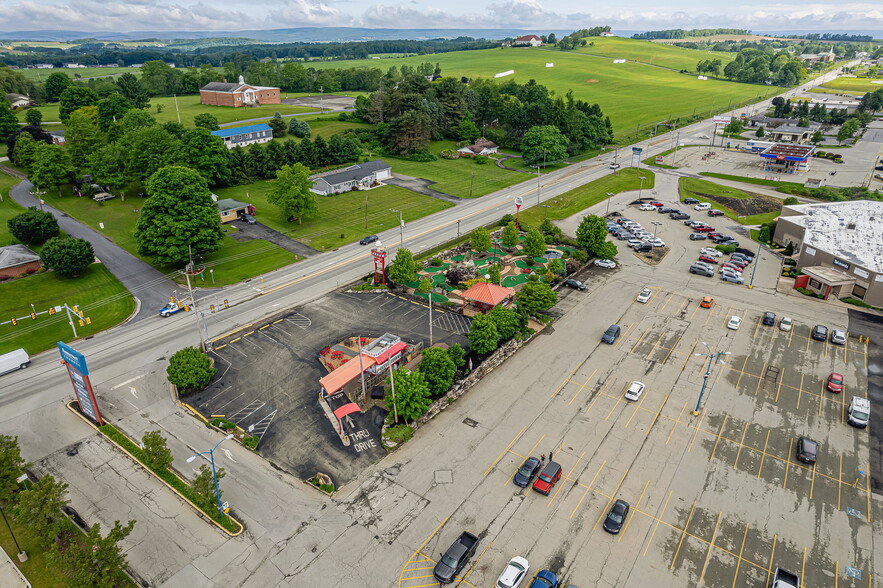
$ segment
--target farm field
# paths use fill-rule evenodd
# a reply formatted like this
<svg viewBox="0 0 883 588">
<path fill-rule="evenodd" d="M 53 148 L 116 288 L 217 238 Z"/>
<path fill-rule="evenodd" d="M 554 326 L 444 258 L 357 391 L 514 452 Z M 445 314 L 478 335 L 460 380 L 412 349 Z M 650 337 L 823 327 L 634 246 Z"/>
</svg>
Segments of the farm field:
<svg viewBox="0 0 883 588">
<path fill-rule="evenodd" d="M 80 79 L 86 79 L 98 77 L 115 77 L 128 72 L 140 77 L 141 72 L 140 68 L 124 67 L 110 67 L 106 68 L 90 67 L 83 68 L 24 69 L 19 70 L 25 77 L 37 81 L 45 81 L 50 74 L 60 72 L 65 74 L 73 80 Z M 72 63 L 76 61 L 75 55 L 68 58 Z"/>
<path fill-rule="evenodd" d="M 883 79 L 843 77 L 839 77 L 818 86 L 821 88 L 828 88 L 840 91 L 845 91 L 858 92 L 862 94 L 868 92 L 873 92 L 879 89 L 883 89 Z"/>
<path fill-rule="evenodd" d="M 669 118 L 684 118 L 696 113 L 708 112 L 713 105 L 720 111 L 728 104 L 765 98 L 779 92 L 776 88 L 711 79 L 704 81 L 672 71 L 632 62 L 622 64 L 581 54 L 551 50 L 516 48 L 495 49 L 457 52 L 383 60 L 364 60 L 321 62 L 312 65 L 317 68 L 353 67 L 357 66 L 386 68 L 405 64 L 414 66 L 427 61 L 440 64 L 444 75 L 491 78 L 496 73 L 514 69 L 516 74 L 501 80 L 513 79 L 522 84 L 533 79 L 561 95 L 572 89 L 574 98 L 598 104 L 611 119 L 617 137 L 623 137 L 637 127 Z M 548 61 L 556 65 L 552 68 L 544 67 Z"/>
<path fill-rule="evenodd" d="M 720 59 L 724 66 L 735 58 L 736 53 L 694 50 L 659 44 L 652 44 L 648 41 L 615 37 L 588 37 L 586 41 L 594 44 L 592 46 L 578 47 L 573 52 L 596 56 L 608 57 L 612 59 L 622 59 L 666 67 L 678 70 L 685 69 L 694 73 L 698 61 L 706 59 Z"/>
</svg>

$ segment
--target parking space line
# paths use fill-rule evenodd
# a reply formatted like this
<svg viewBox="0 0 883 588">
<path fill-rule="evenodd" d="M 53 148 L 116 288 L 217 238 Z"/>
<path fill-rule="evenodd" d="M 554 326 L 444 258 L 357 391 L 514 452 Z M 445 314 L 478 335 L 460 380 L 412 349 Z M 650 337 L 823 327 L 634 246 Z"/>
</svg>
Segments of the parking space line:
<svg viewBox="0 0 883 588">
<path fill-rule="evenodd" d="M 752 339 L 756 338 L 759 327 L 761 325 L 761 321 L 759 319 L 756 323 L 755 329 L 753 335 L 752 334 Z"/>
<path fill-rule="evenodd" d="M 711 552 L 714 547 L 714 543 L 722 515 L 722 511 L 720 511 L 718 516 L 708 548 L 703 565 L 698 584 L 702 584 L 707 567 L 709 558 Z"/>
<path fill-rule="evenodd" d="M 693 320 L 696 313 L 701 307 L 697 305 L 694 309 L 694 310 L 691 314 L 689 320 L 691 321 Z"/>
<path fill-rule="evenodd" d="M 801 380 L 800 385 L 798 389 L 798 399 L 796 408 L 799 409 L 803 390 L 803 381 L 804 383 L 805 374 L 801 373 Z"/>
<path fill-rule="evenodd" d="M 575 372 L 580 367 L 584 364 L 586 360 L 582 360 L 582 361 L 578 363 L 568 375 L 561 383 L 553 392 L 549 397 L 552 398 L 568 383 Z"/>
<path fill-rule="evenodd" d="M 686 365 L 689 360 L 693 355 L 697 343 L 695 341 L 690 352 L 685 358 L 684 362 L 682 366 L 681 371 L 683 371 L 686 366 Z"/>
<path fill-rule="evenodd" d="M 769 586 L 770 582 L 770 577 L 772 573 L 772 565 L 774 560 L 774 556 L 776 548 L 777 538 L 777 534 L 774 534 L 772 547 L 771 554 L 767 568 L 767 575 L 765 585 Z"/>
<path fill-rule="evenodd" d="M 695 510 L 696 502 L 694 499 L 694 501 L 682 532 L 681 537 L 679 541 L 678 546 L 671 563 L 669 570 L 673 569 L 677 559 L 680 550 L 687 532 L 688 527 L 693 515 Z"/>
<path fill-rule="evenodd" d="M 597 527 L 601 521 L 606 515 L 620 488 L 623 482 L 629 471 L 629 469 L 626 469 L 615 490 L 610 496 L 606 505 L 602 511 L 600 516 L 593 527 L 593 532 Z"/>
<path fill-rule="evenodd" d="M 586 488 L 580 500 L 571 513 L 570 518 L 572 519 L 575 513 L 578 509 L 589 491 L 592 491 L 592 487 L 594 484 L 595 480 L 607 462 L 604 460 L 596 473 L 593 477 L 589 485 L 584 488 Z"/>
<path fill-rule="evenodd" d="M 686 409 L 689 401 L 684 403 L 684 404 L 678 416 L 676 421 L 675 421 L 669 434 L 666 441 L 666 445 L 668 444 L 674 431 L 681 421 L 681 417 Z"/>
<path fill-rule="evenodd" d="M 571 480 L 570 476 L 573 471 L 577 466 L 585 455 L 585 450 L 579 457 L 564 477 L 565 480 Z M 557 488 L 554 494 L 550 498 L 547 503 L 547 507 L 551 506 L 552 503 L 555 499 L 563 486 L 563 484 L 557 484 Z M 551 460 L 551 453 L 550 455 L 550 462 Z M 574 481 L 579 481 L 577 480 L 573 480 Z"/>
<path fill-rule="evenodd" d="M 767 454 L 766 451 L 771 431 L 769 428 L 768 430 L 765 441 L 760 464 L 757 476 L 758 480 L 761 474 L 764 463 L 765 458 Z M 841 460 L 842 462 L 842 455 Z"/>
<path fill-rule="evenodd" d="M 613 346 L 618 349 L 621 345 L 626 339 L 630 333 L 630 332 L 634 327 L 636 323 L 632 323 L 631 325 L 628 325 L 625 331 L 618 342 Z"/>
<path fill-rule="evenodd" d="M 605 381 L 601 388 L 595 396 L 590 402 L 588 407 L 586 409 L 585 413 L 588 414 L 588 413 L 594 405 L 598 398 L 602 396 L 607 396 L 603 392 L 610 383 L 616 379 L 608 377 Z"/>
<path fill-rule="evenodd" d="M 764 375 L 766 371 L 767 364 L 765 361 L 759 376 L 758 377 L 758 383 L 755 392 L 755 396 L 757 396 L 759 392 L 760 387 L 764 380 Z"/>
<path fill-rule="evenodd" d="M 650 355 L 654 352 L 656 347 L 661 339 L 665 335 L 666 331 L 663 330 L 660 334 L 659 336 L 652 346 L 650 351 L 647 353 L 645 357 L 649 359 Z"/>
<path fill-rule="evenodd" d="M 630 351 L 630 352 L 634 352 L 634 351 L 639 344 L 640 344 L 644 337 L 649 331 L 651 327 L 648 327 L 641 336 L 635 344 Z"/>
<path fill-rule="evenodd" d="M 716 440 L 714 444 L 713 449 L 710 455 L 709 460 L 710 461 L 713 459 L 716 449 L 721 438 L 721 435 L 727 421 L 728 415 L 725 415 L 723 421 L 719 430 L 716 436 Z"/>
<path fill-rule="evenodd" d="M 786 462 L 785 474 L 782 488 L 786 488 L 787 481 L 791 463 L 790 460 L 792 454 L 793 446 L 793 436 L 789 443 L 789 449 Z"/>
<path fill-rule="evenodd" d="M 466 582 L 466 577 L 473 571 L 485 554 L 494 542 L 491 540 L 485 548 L 472 564 L 467 572 L 460 577 L 460 584 L 465 583 L 469 585 L 475 587 L 467 581 Z"/>
<path fill-rule="evenodd" d="M 737 381 L 736 388 L 738 389 L 739 386 L 742 378 L 745 373 L 744 370 L 745 366 L 747 365 L 747 361 L 749 357 L 747 354 L 746 356 L 742 366 L 739 371 L 740 373 L 739 377 Z"/>
<path fill-rule="evenodd" d="M 867 472 L 865 476 L 866 480 L 866 486 L 867 508 L 867 517 L 868 523 L 872 523 L 871 502 L 871 492 L 869 478 L 870 480 L 870 464 L 867 464 L 865 471 Z"/>
<path fill-rule="evenodd" d="M 816 472 L 817 469 L 815 464 L 813 464 L 812 468 L 811 483 L 811 487 L 809 495 L 809 499 L 812 500 L 814 489 L 814 484 Z"/>
<path fill-rule="evenodd" d="M 447 521 L 450 517 L 445 517 L 444 519 L 414 552 L 402 568 L 397 586 L 401 587 L 403 579 L 408 579 L 401 576 L 407 571 L 406 568 L 410 563 L 416 563 L 419 561 L 435 561 L 422 554 L 422 550 L 426 545 L 436 534 Z M 418 554 L 423 556 L 425 560 L 415 560 L 414 558 Z"/>
<path fill-rule="evenodd" d="M 592 373 L 579 388 L 577 391 L 568 403 L 569 407 L 575 399 L 582 393 L 582 391 L 592 378 L 597 371 L 597 367 Z"/>
<path fill-rule="evenodd" d="M 839 511 L 841 507 L 841 498 L 842 476 L 842 465 L 843 457 L 841 454 L 839 461 L 839 472 L 838 477 L 840 484 L 838 484 L 838 503 L 837 507 Z"/>
<path fill-rule="evenodd" d="M 807 549 L 808 548 L 804 547 L 803 552 L 801 568 L 801 578 L 805 578 L 806 553 Z"/>
<path fill-rule="evenodd" d="M 775 401 L 777 403 L 778 403 L 779 395 L 784 379 L 784 373 L 782 373 L 779 379 L 779 381 L 776 392 Z"/>
<path fill-rule="evenodd" d="M 675 342 L 669 350 L 668 354 L 666 356 L 661 363 L 665 364 L 673 351 L 677 346 L 681 338 L 679 334 Z"/>
<path fill-rule="evenodd" d="M 740 458 L 742 449 L 744 446 L 744 440 L 747 433 L 748 424 L 747 421 L 743 429 L 743 433 L 741 439 L 739 443 L 739 448 L 737 452 L 737 455 L 734 462 L 733 469 L 736 469 Z"/>
<path fill-rule="evenodd" d="M 746 523 L 739 555 L 738 555 L 732 588 L 735 588 L 737 583 L 740 565 L 741 563 L 748 531 L 749 527 L 749 523 Z"/>
<path fill-rule="evenodd" d="M 808 353 L 810 344 L 811 338 L 809 335 L 807 338 L 807 344 L 805 349 L 805 353 Z"/>
<path fill-rule="evenodd" d="M 651 544 L 656 531 L 667 507 L 667 505 L 672 495 L 671 489 L 663 505 L 661 510 L 658 515 L 654 518 L 656 519 L 654 527 L 647 541 L 643 555 L 646 556 L 648 549 Z"/>
<path fill-rule="evenodd" d="M 547 434 L 543 434 L 535 443 L 527 453 L 524 459 L 531 456 L 538 445 L 542 442 L 546 435 Z M 521 464 L 516 465 L 515 473 L 503 479 L 503 485 L 505 486 L 509 484 L 514 476 L 518 471 Z M 515 452 L 509 452 L 514 453 Z"/>
<path fill-rule="evenodd" d="M 627 428 L 630 424 L 635 415 L 639 410 L 643 408 L 642 405 L 644 400 L 647 396 L 647 390 L 642 396 L 636 404 L 635 402 L 635 408 L 632 414 L 623 428 Z M 663 406 L 665 403 L 665 399 L 662 404 Z"/>
<path fill-rule="evenodd" d="M 637 512 L 642 499 L 651 480 L 648 480 L 645 484 L 639 497 L 634 507 Z M 634 517 L 629 517 L 624 527 L 618 537 L 616 542 L 620 542 L 622 538 L 626 532 L 630 524 Z"/>
<path fill-rule="evenodd" d="M 706 414 L 706 409 L 704 406 L 700 415 L 699 421 L 695 428 L 688 450 L 688 453 L 692 451 L 693 444 L 698 432 L 701 428 L 702 422 Z"/>
<path fill-rule="evenodd" d="M 673 293 L 669 293 L 667 297 L 658 311 L 659 313 L 663 312 L 665 307 L 668 303 L 673 297 L 674 295 Z"/>
<path fill-rule="evenodd" d="M 790 348 L 793 335 L 794 332 L 793 325 L 791 331 L 789 331 L 788 346 Z"/>
<path fill-rule="evenodd" d="M 616 401 L 614 405 L 610 410 L 606 416 L 604 420 L 608 420 L 609 418 L 617 407 L 619 403 L 623 400 L 624 392 L 625 391 L 621 392 L 619 397 L 616 398 Z M 628 389 L 627 387 L 626 390 Z"/>
<path fill-rule="evenodd" d="M 494 461 L 485 471 L 483 475 L 487 475 L 509 450 L 512 446 L 526 429 L 527 425 L 525 425 L 516 435 L 509 443 L 500 454 Z"/>
</svg>

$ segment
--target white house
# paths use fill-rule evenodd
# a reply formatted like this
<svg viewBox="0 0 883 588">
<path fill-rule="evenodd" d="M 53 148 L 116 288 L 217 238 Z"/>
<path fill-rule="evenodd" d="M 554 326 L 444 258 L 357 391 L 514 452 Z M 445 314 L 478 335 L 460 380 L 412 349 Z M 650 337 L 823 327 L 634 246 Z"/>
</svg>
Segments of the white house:
<svg viewBox="0 0 883 588">
<path fill-rule="evenodd" d="M 486 156 L 492 154 L 497 153 L 498 147 L 496 144 L 484 138 L 480 138 L 472 145 L 465 146 L 458 149 L 459 156 L 472 157 L 480 155 Z"/>
<path fill-rule="evenodd" d="M 265 143 L 272 140 L 272 130 L 270 126 L 263 123 L 251 125 L 217 130 L 210 133 L 221 138 L 225 141 L 225 146 L 229 149 L 239 146 L 244 146 L 256 143 Z"/>
<path fill-rule="evenodd" d="M 543 44 L 541 38 L 535 35 L 531 34 L 532 35 L 520 36 L 515 38 L 512 45 L 519 46 L 526 46 L 535 47 L 539 46 Z"/>
<path fill-rule="evenodd" d="M 600 34 L 601 37 L 611 37 L 615 36 L 612 32 L 606 31 L 602 32 Z"/>
<path fill-rule="evenodd" d="M 314 184 L 310 191 L 320 195 L 338 194 L 347 191 L 368 189 L 379 184 L 380 180 L 391 178 L 391 167 L 381 160 L 375 160 L 348 167 L 344 170 L 313 178 Z"/>
</svg>

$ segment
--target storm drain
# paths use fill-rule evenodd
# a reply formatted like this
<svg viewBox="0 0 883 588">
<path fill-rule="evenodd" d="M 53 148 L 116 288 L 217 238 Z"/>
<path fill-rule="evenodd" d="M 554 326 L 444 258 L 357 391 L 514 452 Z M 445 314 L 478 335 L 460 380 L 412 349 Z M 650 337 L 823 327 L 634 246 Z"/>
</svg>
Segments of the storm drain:
<svg viewBox="0 0 883 588">
<path fill-rule="evenodd" d="M 478 422 L 470 418 L 465 418 L 462 422 L 468 426 L 472 427 L 473 428 L 477 427 L 478 423 Z"/>
<path fill-rule="evenodd" d="M 443 484 L 453 484 L 453 470 L 436 470 L 434 473 L 434 485 Z"/>
</svg>

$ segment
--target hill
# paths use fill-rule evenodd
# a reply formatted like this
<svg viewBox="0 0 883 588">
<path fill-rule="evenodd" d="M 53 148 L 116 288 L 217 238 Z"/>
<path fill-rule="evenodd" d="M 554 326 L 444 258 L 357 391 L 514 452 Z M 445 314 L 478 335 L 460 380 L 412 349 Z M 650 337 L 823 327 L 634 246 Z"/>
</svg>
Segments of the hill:
<svg viewBox="0 0 883 588">
<path fill-rule="evenodd" d="M 724 66 L 735 58 L 736 53 L 688 49 L 655 43 L 651 41 L 611 37 L 592 37 L 586 39 L 591 46 L 578 47 L 575 51 L 584 54 L 608 57 L 612 59 L 623 59 L 680 70 L 685 69 L 694 73 L 696 65 L 700 60 L 711 59 L 720 59 Z"/>
</svg>

